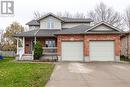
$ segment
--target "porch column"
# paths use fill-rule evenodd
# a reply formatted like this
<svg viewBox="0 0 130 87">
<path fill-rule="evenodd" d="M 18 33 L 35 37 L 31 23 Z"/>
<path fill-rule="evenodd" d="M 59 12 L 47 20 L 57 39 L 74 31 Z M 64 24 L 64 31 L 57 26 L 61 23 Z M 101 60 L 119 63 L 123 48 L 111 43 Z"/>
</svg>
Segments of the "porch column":
<svg viewBox="0 0 130 87">
<path fill-rule="evenodd" d="M 23 54 L 25 54 L 25 37 L 23 37 Z"/>
<path fill-rule="evenodd" d="M 36 37 L 34 37 L 34 42 L 36 45 Z"/>
<path fill-rule="evenodd" d="M 18 37 L 16 38 L 17 42 L 17 56 L 18 54 L 18 50 L 19 46 L 18 42 L 19 44 L 19 38 Z"/>
</svg>

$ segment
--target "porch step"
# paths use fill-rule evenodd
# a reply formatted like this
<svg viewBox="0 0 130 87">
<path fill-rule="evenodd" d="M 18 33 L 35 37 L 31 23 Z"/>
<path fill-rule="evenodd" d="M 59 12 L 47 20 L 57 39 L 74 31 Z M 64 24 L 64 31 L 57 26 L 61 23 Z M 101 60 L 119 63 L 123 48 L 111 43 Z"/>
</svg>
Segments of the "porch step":
<svg viewBox="0 0 130 87">
<path fill-rule="evenodd" d="M 27 61 L 32 60 L 33 60 L 33 55 L 31 54 L 23 54 L 21 58 L 18 56 L 17 60 L 29 60 Z"/>
<path fill-rule="evenodd" d="M 33 55 L 31 54 L 24 54 L 23 56 L 22 54 L 22 59 L 25 60 L 33 60 Z"/>
<path fill-rule="evenodd" d="M 32 54 L 23 54 L 23 56 L 32 56 Z"/>
</svg>

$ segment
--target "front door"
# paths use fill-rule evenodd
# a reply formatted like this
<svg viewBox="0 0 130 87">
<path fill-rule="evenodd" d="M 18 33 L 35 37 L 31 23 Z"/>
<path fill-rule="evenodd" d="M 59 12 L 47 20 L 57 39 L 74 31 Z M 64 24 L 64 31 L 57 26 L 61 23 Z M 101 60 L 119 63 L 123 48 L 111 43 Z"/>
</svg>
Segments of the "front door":
<svg viewBox="0 0 130 87">
<path fill-rule="evenodd" d="M 34 44 L 34 40 L 30 40 L 29 49 L 29 54 L 32 54 Z"/>
</svg>

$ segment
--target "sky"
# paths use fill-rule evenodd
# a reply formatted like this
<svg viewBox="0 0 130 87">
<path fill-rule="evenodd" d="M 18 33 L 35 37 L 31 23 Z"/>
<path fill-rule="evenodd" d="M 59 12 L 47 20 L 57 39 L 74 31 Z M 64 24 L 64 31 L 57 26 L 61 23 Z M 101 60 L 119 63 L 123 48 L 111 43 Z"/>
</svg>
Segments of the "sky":
<svg viewBox="0 0 130 87">
<path fill-rule="evenodd" d="M 34 17 L 33 13 L 35 12 L 33 11 L 46 12 L 44 13 L 51 12 L 55 14 L 58 12 L 62 12 L 64 13 L 65 11 L 70 13 L 73 14 L 78 13 L 76 12 L 83 13 L 86 15 L 89 11 L 94 9 L 100 2 L 102 2 L 107 5 L 107 6 L 112 8 L 116 11 L 123 13 L 124 12 L 126 8 L 130 7 L 130 0 L 13 0 L 14 2 L 14 15 L 12 16 L 2 16 L 0 13 L 0 30 L 3 30 L 13 22 L 16 21 L 23 25 L 23 26 L 28 27 L 25 24 L 29 21 L 33 19 Z"/>
</svg>

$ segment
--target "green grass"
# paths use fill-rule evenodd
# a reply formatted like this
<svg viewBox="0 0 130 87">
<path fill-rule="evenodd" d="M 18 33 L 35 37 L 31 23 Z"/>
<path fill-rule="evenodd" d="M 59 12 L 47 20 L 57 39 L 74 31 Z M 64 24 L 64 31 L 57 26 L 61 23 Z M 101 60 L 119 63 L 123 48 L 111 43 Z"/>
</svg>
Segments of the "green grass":
<svg viewBox="0 0 130 87">
<path fill-rule="evenodd" d="M 13 59 L 9 58 L 5 58 L 4 60 L 0 60 L 0 87 L 44 87 L 46 83 L 49 79 L 54 67 L 54 64 L 40 63 L 42 64 L 34 63 L 19 63 L 10 61 Z"/>
</svg>

